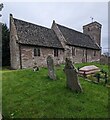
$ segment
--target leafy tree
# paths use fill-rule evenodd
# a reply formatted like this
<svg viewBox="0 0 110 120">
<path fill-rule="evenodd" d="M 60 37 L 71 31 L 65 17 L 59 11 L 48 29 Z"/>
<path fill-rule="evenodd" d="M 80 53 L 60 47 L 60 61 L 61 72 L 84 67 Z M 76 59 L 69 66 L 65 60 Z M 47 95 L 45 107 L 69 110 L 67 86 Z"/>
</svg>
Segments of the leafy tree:
<svg viewBox="0 0 110 120">
<path fill-rule="evenodd" d="M 9 66 L 10 64 L 10 55 L 9 42 L 9 30 L 6 24 L 2 24 L 2 66 Z"/>
<path fill-rule="evenodd" d="M 0 68 L 1 70 L 2 62 L 2 58 L 1 60 L 2 52 L 2 43 L 1 45 L 2 41 L 2 28 L 1 30 L 2 26 L 2 23 L 0 23 Z M 0 3 L 0 11 L 2 11 L 3 7 L 3 3 Z M 2 16 L 0 13 L 0 18 Z"/>
</svg>

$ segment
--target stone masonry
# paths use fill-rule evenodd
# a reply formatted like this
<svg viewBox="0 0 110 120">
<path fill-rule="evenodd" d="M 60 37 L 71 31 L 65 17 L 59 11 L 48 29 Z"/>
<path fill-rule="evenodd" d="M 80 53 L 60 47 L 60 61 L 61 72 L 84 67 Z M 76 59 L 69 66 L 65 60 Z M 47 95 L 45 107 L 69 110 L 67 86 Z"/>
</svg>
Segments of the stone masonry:
<svg viewBox="0 0 110 120">
<path fill-rule="evenodd" d="M 50 55 L 53 57 L 54 63 L 55 65 L 65 63 L 65 59 L 67 55 L 67 51 L 69 48 L 70 52 L 70 57 L 73 63 L 86 62 L 98 61 L 100 60 L 101 52 L 100 46 L 101 38 L 101 26 L 100 24 L 96 22 L 83 26 L 83 33 L 78 32 L 68 28 L 58 25 L 54 20 L 51 28 L 52 29 L 50 29 L 40 26 L 30 23 L 20 20 L 14 19 L 12 15 L 10 15 L 10 45 L 11 67 L 14 69 L 31 68 L 35 65 L 33 64 L 36 63 L 38 67 L 43 67 L 47 66 L 47 56 Z M 34 53 L 34 49 L 36 48 L 39 47 L 40 51 L 40 56 L 35 56 Z M 74 34 L 76 38 L 76 44 L 75 42 L 71 43 L 71 42 L 74 37 Z M 69 34 L 73 34 L 70 37 L 69 39 Z M 66 35 L 65 33 L 68 31 Z M 78 45 L 77 41 L 79 41 Z M 82 41 L 86 41 L 85 43 Z M 71 37 L 73 35 L 72 39 Z"/>
</svg>

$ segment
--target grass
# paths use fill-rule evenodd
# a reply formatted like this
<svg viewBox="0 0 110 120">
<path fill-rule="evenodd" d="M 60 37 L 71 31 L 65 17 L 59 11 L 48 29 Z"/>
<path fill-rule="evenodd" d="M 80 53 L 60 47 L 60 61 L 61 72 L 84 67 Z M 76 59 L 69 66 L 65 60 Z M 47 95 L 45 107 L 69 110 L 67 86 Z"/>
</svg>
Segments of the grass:
<svg viewBox="0 0 110 120">
<path fill-rule="evenodd" d="M 75 93 L 66 88 L 66 79 L 63 70 L 64 65 L 60 66 L 62 67 L 56 67 L 56 70 L 57 80 L 55 81 L 50 80 L 47 75 L 48 72 L 46 68 L 42 68 L 38 71 L 34 73 L 31 69 L 23 70 L 9 70 L 5 69 L 1 71 L 3 75 L 2 84 L 2 93 L 3 91 L 2 100 L 2 107 L 3 105 L 2 111 L 3 115 L 8 118 L 107 118 L 108 116 L 108 88 L 101 84 L 95 84 L 84 80 L 83 78 L 79 77 L 80 82 L 83 89 L 83 93 Z M 94 64 L 107 71 L 107 66 L 103 66 L 97 63 L 87 63 L 88 65 L 90 64 Z M 83 66 L 86 64 L 77 64 L 74 66 L 79 67 Z"/>
</svg>

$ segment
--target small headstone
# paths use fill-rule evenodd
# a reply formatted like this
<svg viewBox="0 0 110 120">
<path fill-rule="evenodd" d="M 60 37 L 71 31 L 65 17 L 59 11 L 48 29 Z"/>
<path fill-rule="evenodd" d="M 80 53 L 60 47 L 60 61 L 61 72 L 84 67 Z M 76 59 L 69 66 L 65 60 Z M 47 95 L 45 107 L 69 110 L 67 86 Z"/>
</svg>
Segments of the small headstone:
<svg viewBox="0 0 110 120">
<path fill-rule="evenodd" d="M 64 69 L 65 75 L 66 73 L 67 83 L 67 87 L 74 91 L 78 92 L 82 92 L 83 91 L 79 82 L 77 72 L 78 74 L 78 72 L 75 67 L 72 63 L 72 61 L 70 59 L 66 58 L 66 64 Z"/>
<path fill-rule="evenodd" d="M 56 80 L 56 75 L 54 69 L 54 65 L 53 58 L 50 56 L 48 56 L 47 59 L 47 65 L 48 71 L 48 75 L 50 79 Z"/>
</svg>

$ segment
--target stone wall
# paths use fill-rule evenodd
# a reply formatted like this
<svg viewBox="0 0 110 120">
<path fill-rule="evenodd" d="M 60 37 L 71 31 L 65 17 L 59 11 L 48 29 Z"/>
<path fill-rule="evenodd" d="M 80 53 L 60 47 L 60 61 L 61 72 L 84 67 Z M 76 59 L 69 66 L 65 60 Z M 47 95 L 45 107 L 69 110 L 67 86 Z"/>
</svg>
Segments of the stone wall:
<svg viewBox="0 0 110 120">
<path fill-rule="evenodd" d="M 66 40 L 63 35 L 62 33 L 55 22 L 54 20 L 51 28 L 52 29 L 53 29 L 59 39 L 59 40 L 61 43 L 63 47 L 64 49 L 66 45 Z"/>
<path fill-rule="evenodd" d="M 54 49 L 42 47 L 40 47 L 40 56 L 34 56 L 34 48 L 36 48 L 32 46 L 28 46 L 22 45 L 21 48 L 21 56 L 22 60 L 21 58 L 22 64 L 22 68 L 32 68 L 34 65 L 34 63 L 37 63 L 38 68 L 39 66 L 42 67 L 46 67 L 47 66 L 47 62 L 46 59 L 47 61 L 47 56 L 50 55 L 52 55 L 54 60 L 54 64 L 56 65 L 59 64 L 64 63 L 63 54 L 64 56 L 64 51 L 59 49 L 58 52 L 59 56 L 58 54 L 58 57 L 54 57 Z"/>
<path fill-rule="evenodd" d="M 10 15 L 10 58 L 11 68 L 14 69 L 20 69 L 20 60 L 19 57 L 20 59 L 19 45 L 17 42 L 18 40 L 18 38 L 16 30 L 13 19 L 12 15 Z"/>
<path fill-rule="evenodd" d="M 30 46 L 21 45 L 21 58 L 22 68 L 32 68 L 34 65 L 34 63 L 37 63 L 37 66 L 40 67 L 46 67 L 47 65 L 47 57 L 48 55 L 52 55 L 54 60 L 54 64 L 56 65 L 60 64 L 65 63 L 65 56 L 64 51 L 59 49 L 58 52 L 58 57 L 54 57 L 54 49 L 42 47 L 40 49 L 40 56 L 34 56 L 34 48 L 36 47 Z M 70 47 L 71 51 L 71 55 L 72 55 L 71 58 L 74 63 L 86 62 L 86 49 L 75 47 L 75 56 L 73 55 L 72 54 L 72 50 L 74 47 Z M 99 55 L 97 50 L 96 52 L 96 56 L 94 56 L 94 51 L 92 50 L 87 50 L 87 62 L 98 61 L 99 59 L 98 55 Z"/>
<path fill-rule="evenodd" d="M 71 57 L 73 62 L 76 63 L 87 62 L 100 61 L 100 51 L 88 49 L 77 47 L 71 47 L 70 45 L 71 53 L 72 56 Z M 73 53 L 72 49 L 75 50 L 73 55 L 72 51 Z"/>
<path fill-rule="evenodd" d="M 101 40 L 101 29 L 102 25 L 97 22 L 93 22 L 87 25 L 83 26 L 83 33 L 89 35 L 94 41 L 96 43 L 100 46 Z"/>
<path fill-rule="evenodd" d="M 72 46 L 68 46 L 64 37 L 58 27 L 56 23 L 54 21 L 52 27 L 52 28 L 56 34 L 60 41 L 64 49 L 65 50 L 59 49 L 58 48 L 58 53 L 59 53 L 58 57 L 54 57 L 54 48 L 52 48 L 40 47 L 40 56 L 34 56 L 34 50 L 35 46 L 24 45 L 18 44 L 18 38 L 16 30 L 14 23 L 13 18 L 14 17 L 10 16 L 10 52 L 11 62 L 11 66 L 13 69 L 28 68 L 32 68 L 34 66 L 34 62 L 35 64 L 36 62 L 38 67 L 43 67 L 47 66 L 47 59 L 48 55 L 52 55 L 54 60 L 54 63 L 55 65 L 64 63 L 68 52 L 67 51 L 69 48 L 69 55 L 72 61 L 72 62 L 76 63 L 85 62 L 99 61 L 100 57 L 100 51 L 89 49 L 77 47 Z M 74 51 L 74 55 L 73 53 Z"/>
<path fill-rule="evenodd" d="M 56 34 L 62 44 L 62 45 L 65 50 L 64 55 L 64 59 L 65 61 L 66 54 L 66 50 L 69 49 L 70 49 L 70 60 L 71 58 L 72 62 L 77 63 L 84 62 L 88 62 L 99 61 L 100 60 L 100 56 L 101 52 L 97 50 L 88 49 L 79 47 L 75 47 L 66 45 L 66 40 L 60 30 L 55 22 L 56 21 L 53 21 L 52 28 Z M 74 47 L 75 49 L 75 55 L 73 55 L 72 50 L 73 52 Z"/>
<path fill-rule="evenodd" d="M 100 57 L 101 51 L 88 49 L 87 52 L 87 62 L 89 62 L 100 61 Z M 94 54 L 94 52 L 95 52 L 95 53 Z"/>
<path fill-rule="evenodd" d="M 110 65 L 110 57 L 104 56 L 106 55 L 101 55 L 100 63 L 102 64 L 106 64 Z"/>
</svg>

